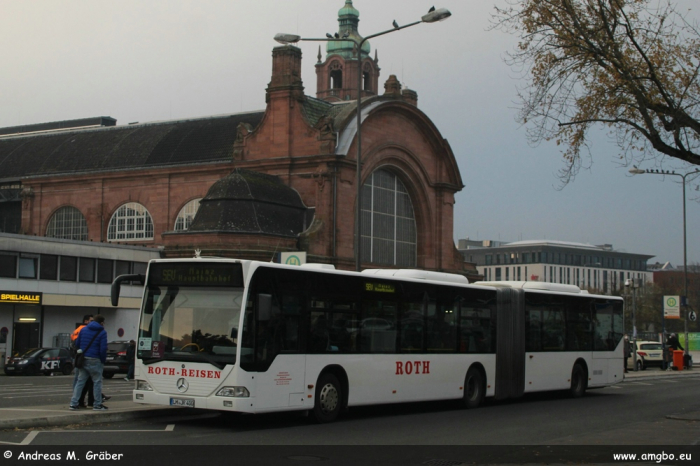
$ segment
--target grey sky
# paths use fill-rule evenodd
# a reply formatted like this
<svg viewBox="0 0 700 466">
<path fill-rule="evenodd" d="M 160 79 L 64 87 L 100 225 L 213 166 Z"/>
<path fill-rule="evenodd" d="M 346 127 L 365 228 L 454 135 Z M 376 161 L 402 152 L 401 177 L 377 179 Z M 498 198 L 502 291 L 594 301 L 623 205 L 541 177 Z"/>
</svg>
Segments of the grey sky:
<svg viewBox="0 0 700 466">
<path fill-rule="evenodd" d="M 338 29 L 337 14 L 344 0 L 124 0 L 108 2 L 89 0 L 0 0 L 0 60 L 4 71 L 0 77 L 0 127 L 105 115 L 118 119 L 118 124 L 193 117 L 264 109 L 265 89 L 270 79 L 273 36 L 279 32 L 296 33 L 306 37 L 321 37 Z M 616 145 L 601 136 L 593 145 L 594 165 L 563 190 L 557 190 L 561 155 L 554 143 L 528 147 L 524 130 L 515 121 L 516 86 L 523 83 L 503 62 L 504 53 L 516 43 L 515 38 L 498 31 L 487 31 L 494 0 L 446 0 L 434 6 L 450 8 L 454 16 L 441 23 L 420 25 L 370 40 L 373 54 L 377 49 L 381 68 L 380 85 L 392 74 L 418 94 L 420 108 L 433 120 L 455 152 L 465 186 L 455 204 L 455 238 L 515 240 L 548 239 L 596 244 L 611 243 L 616 249 L 657 256 L 651 260 L 682 265 L 682 200 L 680 184 L 657 175 L 628 176 L 627 169 L 615 165 Z M 421 18 L 434 0 L 353 0 L 360 13 L 360 34 L 367 35 L 390 28 L 393 20 L 403 25 Z M 700 262 L 700 204 L 687 202 L 688 262 Z M 308 95 L 316 95 L 315 66 L 319 43 L 302 43 L 304 84 Z M 689 197 L 699 197 L 689 190 Z"/>
</svg>

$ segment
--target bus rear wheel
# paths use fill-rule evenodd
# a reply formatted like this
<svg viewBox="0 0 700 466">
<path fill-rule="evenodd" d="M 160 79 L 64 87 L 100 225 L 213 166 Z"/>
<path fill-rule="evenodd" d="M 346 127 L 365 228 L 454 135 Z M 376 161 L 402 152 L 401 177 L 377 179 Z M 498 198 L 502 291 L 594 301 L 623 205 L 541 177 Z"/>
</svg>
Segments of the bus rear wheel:
<svg viewBox="0 0 700 466">
<path fill-rule="evenodd" d="M 319 379 L 316 387 L 315 400 L 315 404 L 313 410 L 314 419 L 319 423 L 326 423 L 334 421 L 338 416 L 342 407 L 342 390 L 339 381 L 335 375 L 328 373 L 322 375 Z"/>
<path fill-rule="evenodd" d="M 485 395 L 485 385 L 482 373 L 477 369 L 472 367 L 468 370 L 464 384 L 463 405 L 465 408 L 472 409 L 479 407 L 483 402 Z"/>
<path fill-rule="evenodd" d="M 585 393 L 587 386 L 586 376 L 586 372 L 580 364 L 575 364 L 572 371 L 571 382 L 570 395 L 575 398 L 582 397 Z"/>
</svg>

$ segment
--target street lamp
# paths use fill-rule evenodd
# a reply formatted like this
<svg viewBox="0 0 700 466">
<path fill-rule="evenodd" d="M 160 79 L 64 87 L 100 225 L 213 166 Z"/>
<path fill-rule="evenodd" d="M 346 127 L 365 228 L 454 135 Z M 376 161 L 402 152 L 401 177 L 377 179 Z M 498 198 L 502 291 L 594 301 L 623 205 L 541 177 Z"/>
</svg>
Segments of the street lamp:
<svg viewBox="0 0 700 466">
<path fill-rule="evenodd" d="M 632 175 L 647 174 L 653 174 L 674 176 L 678 176 L 682 178 L 683 214 L 683 250 L 684 272 L 684 299 L 681 301 L 685 308 L 684 330 L 685 338 L 685 354 L 688 355 L 688 344 L 689 340 L 688 335 L 688 278 L 687 255 L 686 213 L 686 194 L 685 190 L 686 184 L 686 177 L 690 175 L 700 175 L 700 167 L 694 170 L 683 174 L 676 173 L 673 171 L 642 169 L 635 167 L 629 171 Z"/>
<path fill-rule="evenodd" d="M 636 291 L 637 285 L 635 279 L 626 279 L 624 286 L 632 289 L 632 341 L 633 363 L 633 370 L 636 371 L 638 370 L 637 363 L 637 347 L 636 342 L 637 338 L 636 325 Z"/>
<path fill-rule="evenodd" d="M 394 21 L 394 28 L 370 35 L 359 41 L 347 34 L 341 37 L 337 37 L 327 34 L 327 38 L 303 38 L 298 35 L 281 33 L 275 35 L 274 40 L 283 44 L 292 44 L 302 41 L 328 42 L 341 40 L 354 42 L 357 59 L 357 87 L 357 140 L 356 193 L 357 202 L 355 216 L 355 270 L 360 273 L 362 260 L 361 223 L 362 191 L 361 178 L 361 104 L 362 82 L 361 50 L 364 43 L 369 39 L 404 29 L 422 23 L 433 23 L 445 20 L 451 16 L 451 12 L 443 8 L 437 9 L 433 7 L 426 15 L 422 16 L 421 20 L 401 26 Z"/>
</svg>

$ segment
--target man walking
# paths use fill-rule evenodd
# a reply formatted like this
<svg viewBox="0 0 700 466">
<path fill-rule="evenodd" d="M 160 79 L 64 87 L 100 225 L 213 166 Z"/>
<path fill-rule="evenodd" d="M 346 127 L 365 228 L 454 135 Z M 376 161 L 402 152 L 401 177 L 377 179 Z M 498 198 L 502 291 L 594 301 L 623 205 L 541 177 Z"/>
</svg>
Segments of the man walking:
<svg viewBox="0 0 700 466">
<path fill-rule="evenodd" d="M 93 321 L 80 331 L 76 340 L 76 349 L 81 350 L 85 355 L 84 364 L 82 368 L 75 368 L 78 372 L 78 379 L 73 391 L 69 409 L 73 410 L 77 410 L 80 396 L 84 386 L 89 378 L 93 383 L 94 402 L 93 410 L 98 411 L 103 411 L 109 409 L 102 404 L 102 374 L 107 352 L 107 333 L 104 329 L 105 317 L 99 314 L 94 316 Z"/>
</svg>

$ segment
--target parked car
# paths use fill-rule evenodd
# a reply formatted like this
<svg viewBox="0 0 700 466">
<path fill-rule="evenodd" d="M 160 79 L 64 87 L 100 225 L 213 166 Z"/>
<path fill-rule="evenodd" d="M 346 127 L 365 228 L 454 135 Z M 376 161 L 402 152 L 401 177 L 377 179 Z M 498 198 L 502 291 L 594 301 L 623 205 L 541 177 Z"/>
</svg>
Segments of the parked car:
<svg viewBox="0 0 700 466">
<path fill-rule="evenodd" d="M 35 375 L 41 373 L 48 376 L 54 373 L 61 373 L 65 375 L 71 374 L 73 370 L 73 362 L 68 348 L 32 348 L 9 358 L 4 368 L 5 375 Z"/>
<path fill-rule="evenodd" d="M 637 349 L 637 370 L 644 370 L 648 367 L 654 367 L 652 366 L 661 367 L 663 364 L 663 347 L 661 343 L 652 341 L 636 341 Z M 628 364 L 632 369 L 634 366 L 633 357 L 628 358 Z"/>
<path fill-rule="evenodd" d="M 112 341 L 108 343 L 106 362 L 103 371 L 103 377 L 107 379 L 113 378 L 116 373 L 120 373 L 127 374 L 130 362 L 127 359 L 127 351 L 129 344 L 129 340 L 125 340 L 121 341 Z"/>
</svg>

